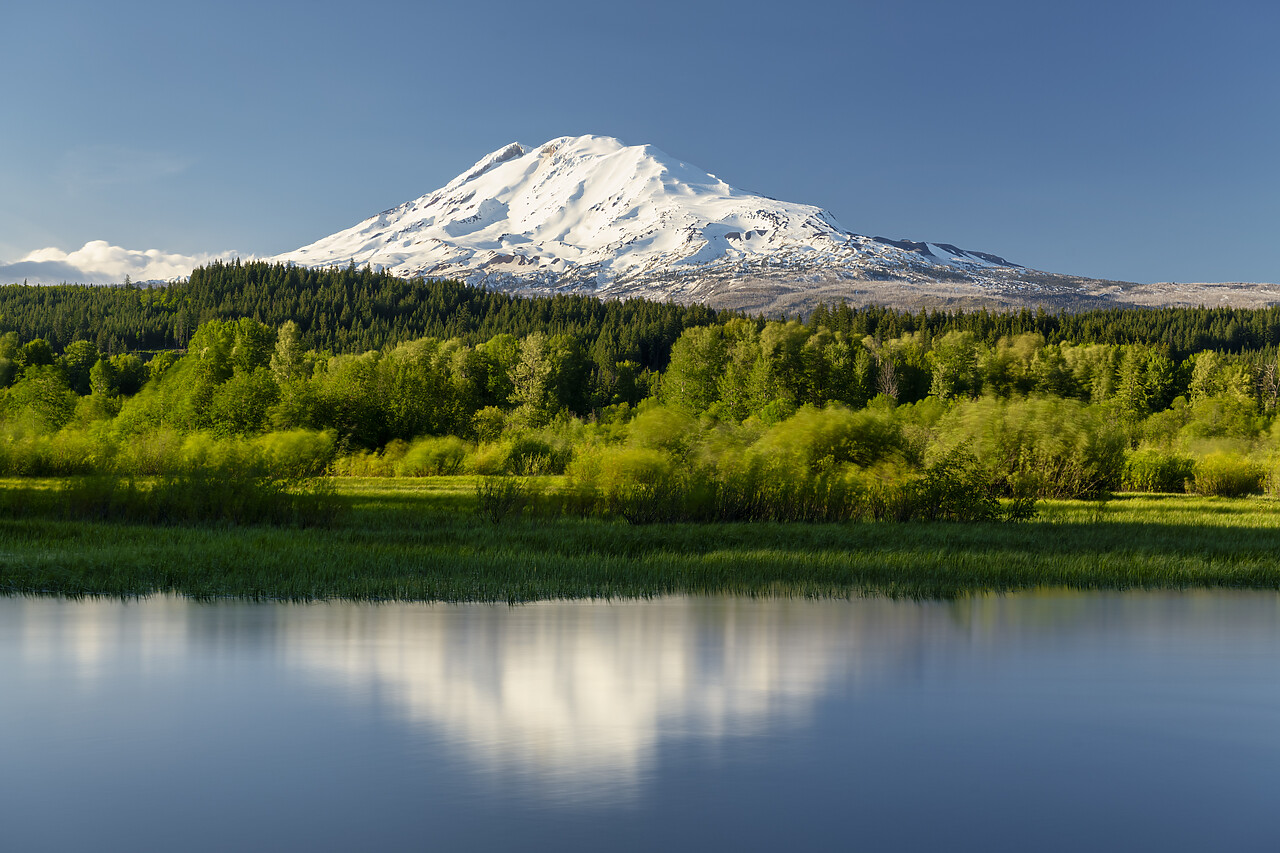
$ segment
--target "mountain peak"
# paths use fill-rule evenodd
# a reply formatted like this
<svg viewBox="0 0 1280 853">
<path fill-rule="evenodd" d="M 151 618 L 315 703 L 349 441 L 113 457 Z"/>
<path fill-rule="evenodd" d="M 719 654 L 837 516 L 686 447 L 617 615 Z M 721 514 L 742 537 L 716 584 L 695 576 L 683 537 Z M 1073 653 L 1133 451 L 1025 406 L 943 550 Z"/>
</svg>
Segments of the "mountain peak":
<svg viewBox="0 0 1280 853">
<path fill-rule="evenodd" d="M 867 238 L 845 230 L 829 212 L 813 206 L 779 201 L 738 190 L 708 172 L 674 158 L 652 145 L 629 146 L 609 136 L 563 136 L 532 147 L 513 142 L 490 153 L 442 188 L 276 259 L 311 266 L 367 264 L 407 277 L 453 277 L 498 288 L 543 291 L 567 290 L 681 300 L 704 299 L 761 278 L 798 284 L 817 279 L 929 280 L 974 278 L 1016 268 L 994 255 L 962 251 L 953 245 Z"/>
<path fill-rule="evenodd" d="M 475 163 L 471 168 L 450 182 L 449 186 L 460 185 L 480 176 L 499 164 L 524 155 L 528 149 L 516 142 L 512 142 L 488 155 Z"/>
</svg>

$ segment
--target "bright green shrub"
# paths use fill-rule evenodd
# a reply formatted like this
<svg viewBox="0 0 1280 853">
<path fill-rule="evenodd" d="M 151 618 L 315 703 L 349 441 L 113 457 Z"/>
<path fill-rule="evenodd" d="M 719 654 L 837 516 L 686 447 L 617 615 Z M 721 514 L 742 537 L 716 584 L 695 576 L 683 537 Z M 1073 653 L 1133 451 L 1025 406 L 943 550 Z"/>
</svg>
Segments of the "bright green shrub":
<svg viewBox="0 0 1280 853">
<path fill-rule="evenodd" d="M 183 436 L 175 430 L 168 428 L 158 428 L 132 435 L 122 440 L 117 459 L 117 468 L 121 473 L 142 476 L 155 476 L 182 468 L 182 457 Z"/>
<path fill-rule="evenodd" d="M 48 438 L 49 455 L 47 473 L 56 476 L 92 473 L 111 470 L 114 466 L 116 447 L 103 430 L 82 430 L 64 429 Z"/>
<path fill-rule="evenodd" d="M 217 436 L 207 432 L 196 432 L 185 436 L 181 449 L 181 470 L 253 468 L 260 464 L 260 458 L 248 442 L 238 438 Z"/>
<path fill-rule="evenodd" d="M 314 477 L 324 473 L 333 459 L 336 445 L 336 434 L 333 430 L 319 431 L 299 429 L 268 433 L 255 439 L 253 443 L 272 475 L 278 477 Z"/>
<path fill-rule="evenodd" d="M 1118 489 L 1123 475 L 1127 439 L 1123 426 L 1109 419 L 1101 408 L 1072 400 L 1042 397 L 1022 400 L 983 399 L 961 403 L 939 422 L 937 429 L 944 453 L 950 449 L 963 449 L 978 458 L 1007 495 L 1012 493 L 1014 483 L 1028 484 L 1040 497 L 1087 498 Z"/>
<path fill-rule="evenodd" d="M 562 474 L 573 456 L 572 440 L 567 433 L 555 430 L 554 424 L 534 432 L 518 433 L 509 437 L 504 443 L 506 447 L 505 473 L 524 475 Z"/>
<path fill-rule="evenodd" d="M 396 476 L 409 477 L 452 475 L 460 471 L 467 457 L 469 448 L 466 442 L 454 436 L 420 438 L 410 445 L 403 456 L 395 465 Z"/>
<path fill-rule="evenodd" d="M 506 469 L 508 473 L 523 475 L 561 473 L 567 460 L 551 443 L 538 436 L 530 435 L 522 435 L 507 441 L 507 450 Z"/>
<path fill-rule="evenodd" d="M 41 477 L 79 475 L 109 470 L 114 467 L 117 447 L 108 434 L 104 430 L 67 428 L 52 434 L 46 434 L 10 427 L 0 433 L 0 475 Z"/>
<path fill-rule="evenodd" d="M 395 466 L 403 454 L 403 442 L 393 441 L 381 452 L 359 449 L 335 458 L 331 465 L 332 472 L 337 476 L 364 477 L 395 477 Z"/>
<path fill-rule="evenodd" d="M 698 478 L 691 478 L 688 471 L 682 471 L 671 456 L 651 448 L 618 447 L 605 450 L 599 457 L 598 477 L 593 486 L 606 512 L 622 516 L 632 523 L 647 523 L 688 519 L 690 512 L 691 492 Z"/>
<path fill-rule="evenodd" d="M 1155 448 L 1144 448 L 1131 454 L 1126 461 L 1122 485 L 1124 490 L 1144 492 L 1179 493 L 1186 491 L 1186 485 L 1193 475 L 1193 460 L 1189 457 L 1176 453 Z"/>
<path fill-rule="evenodd" d="M 500 475 L 506 472 L 510 448 L 506 443 L 499 441 L 479 443 L 464 459 L 463 470 L 470 473 L 488 476 Z"/>
<path fill-rule="evenodd" d="M 754 521 L 844 521 L 855 519 L 989 521 L 1004 517 L 1028 518 L 1034 515 L 1033 499 L 1023 496 L 1006 512 L 996 497 L 997 488 L 989 473 L 967 454 L 955 453 L 937 462 L 920 475 L 912 473 L 900 463 L 886 463 L 869 470 L 850 464 L 833 464 L 828 455 L 816 465 L 801 464 L 796 455 L 764 453 L 755 448 L 728 453 L 711 463 L 694 464 L 652 448 L 609 446 L 579 457 L 568 470 L 568 492 L 578 502 L 593 500 L 592 506 L 574 505 L 582 514 L 602 513 L 624 517 L 632 523 Z"/>
<path fill-rule="evenodd" d="M 1230 497 L 1236 497 L 1262 491 L 1263 467 L 1241 455 L 1224 451 L 1219 451 L 1207 455 L 1196 461 L 1194 468 L 1194 487 L 1197 494 Z"/>
<path fill-rule="evenodd" d="M 832 406 L 822 409 L 805 406 L 788 419 L 770 428 L 752 447 L 753 453 L 774 458 L 786 457 L 803 469 L 852 463 L 864 467 L 892 458 L 900 458 L 905 454 L 907 443 L 901 426 L 895 419 L 890 409 L 851 411 L 841 406 Z"/>
<path fill-rule="evenodd" d="M 688 451 L 699 436 L 699 421 L 684 411 L 664 406 L 649 406 L 640 408 L 628 426 L 628 440 L 635 446 L 682 454 Z"/>
<path fill-rule="evenodd" d="M 923 476 L 910 485 L 917 505 L 913 517 L 931 521 L 938 520 L 973 522 L 994 521 L 1000 517 L 1001 512 L 996 485 L 989 473 L 982 468 L 969 452 L 955 451 L 929 465 Z"/>
</svg>

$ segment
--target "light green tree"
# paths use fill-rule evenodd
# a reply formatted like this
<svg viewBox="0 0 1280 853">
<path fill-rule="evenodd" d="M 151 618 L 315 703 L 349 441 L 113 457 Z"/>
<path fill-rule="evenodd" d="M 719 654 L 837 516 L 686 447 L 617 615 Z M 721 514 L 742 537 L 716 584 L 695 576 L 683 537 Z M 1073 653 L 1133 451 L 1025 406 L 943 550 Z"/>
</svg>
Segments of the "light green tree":
<svg viewBox="0 0 1280 853">
<path fill-rule="evenodd" d="M 936 340 L 930 355 L 930 363 L 932 374 L 930 394 L 945 399 L 977 395 L 981 390 L 981 377 L 979 373 L 979 346 L 971 332 L 960 332 L 952 331 Z"/>
<path fill-rule="evenodd" d="M 301 336 L 298 325 L 292 320 L 288 320 L 279 327 L 274 351 L 270 360 L 269 365 L 279 384 L 300 378 L 304 375 L 304 364 L 305 354 L 301 342 Z"/>
<path fill-rule="evenodd" d="M 661 394 L 664 402 L 689 412 L 702 413 L 719 399 L 719 378 L 726 366 L 727 350 L 722 328 L 718 326 L 688 328 L 673 345 L 669 366 L 663 377 Z"/>
</svg>

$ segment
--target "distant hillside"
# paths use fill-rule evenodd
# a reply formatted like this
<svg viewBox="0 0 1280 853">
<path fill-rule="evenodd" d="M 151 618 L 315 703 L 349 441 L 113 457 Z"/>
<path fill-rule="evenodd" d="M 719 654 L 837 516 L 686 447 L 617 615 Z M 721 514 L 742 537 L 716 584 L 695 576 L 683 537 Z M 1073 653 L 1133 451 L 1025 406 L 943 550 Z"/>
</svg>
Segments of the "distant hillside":
<svg viewBox="0 0 1280 853">
<path fill-rule="evenodd" d="M 337 353 L 366 351 L 421 337 L 458 338 L 473 344 L 501 334 L 571 334 L 580 340 L 598 363 L 629 360 L 649 369 L 664 369 L 672 345 L 684 329 L 746 315 L 706 308 L 642 300 L 602 300 L 584 295 L 518 296 L 452 281 L 406 280 L 365 268 L 313 269 L 261 262 L 218 263 L 195 270 L 189 281 L 160 287 L 0 286 L 0 332 L 15 331 L 23 341 L 44 337 L 59 351 L 75 339 L 92 341 L 105 353 L 183 348 L 196 327 L 207 320 L 250 317 L 275 327 L 291 319 L 301 328 L 303 346 Z M 907 311 L 883 306 L 855 307 L 832 301 L 802 315 L 811 327 L 890 339 L 909 331 L 934 336 L 957 330 L 970 332 L 988 344 L 1006 335 L 1037 332 L 1051 342 L 1148 344 L 1184 355 L 1206 349 L 1226 351 L 1256 350 L 1280 345 L 1280 306 L 1262 309 L 1204 308 L 1115 308 L 1077 312 L 958 310 Z"/>
</svg>

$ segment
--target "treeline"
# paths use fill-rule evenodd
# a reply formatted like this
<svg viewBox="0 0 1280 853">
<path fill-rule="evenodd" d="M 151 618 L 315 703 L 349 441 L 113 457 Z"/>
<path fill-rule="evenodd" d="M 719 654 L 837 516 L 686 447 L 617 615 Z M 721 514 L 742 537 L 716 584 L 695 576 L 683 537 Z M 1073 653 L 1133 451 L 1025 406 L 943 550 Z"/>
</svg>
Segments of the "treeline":
<svg viewBox="0 0 1280 853">
<path fill-rule="evenodd" d="M 888 338 L 917 333 L 931 339 L 952 332 L 969 332 L 980 342 L 991 345 L 1005 337 L 1031 333 L 1039 334 L 1049 343 L 1139 344 L 1162 348 L 1176 359 L 1207 350 L 1236 353 L 1280 344 L 1280 306 L 1262 309 L 1206 308 L 1103 309 L 1077 313 L 1022 310 L 1015 312 L 969 311 L 923 311 L 916 313 L 875 306 L 855 308 L 842 304 L 835 306 L 820 305 L 807 320 L 809 328 Z"/>
<path fill-rule="evenodd" d="M 1003 512 L 996 501 L 1054 497 L 1096 497 L 1117 489 L 1242 494 L 1280 487 L 1276 418 L 1280 379 L 1274 350 L 1237 354 L 1207 350 L 1178 359 L 1161 345 L 1052 343 L 1033 331 L 986 342 L 972 331 L 912 332 L 891 338 L 792 322 L 762 322 L 740 317 L 680 332 L 664 372 L 604 352 L 572 333 L 414 339 L 359 353 L 333 354 L 308 346 L 294 320 L 274 327 L 249 318 L 208 321 L 195 329 L 186 354 L 104 353 L 89 341 L 74 341 L 58 353 L 48 341 L 0 335 L 0 473 L 16 476 L 110 472 L 156 477 L 173 471 L 252 467 L 294 477 L 329 472 L 354 475 L 405 476 L 456 473 L 569 475 L 565 506 L 584 513 L 619 514 L 637 521 L 763 519 L 916 518 L 991 519 Z"/>
<path fill-rule="evenodd" d="M 1133 421 L 1174 406 L 1176 401 L 1229 396 L 1251 413 L 1273 412 L 1280 394 L 1280 377 L 1275 348 L 1234 355 L 1209 349 L 1177 360 L 1165 348 L 1140 344 L 1091 344 L 1049 343 L 1038 332 L 1007 336 L 989 344 L 970 331 L 951 331 L 932 338 L 924 331 L 889 338 L 815 328 L 795 322 L 758 324 L 737 318 L 726 323 L 690 329 L 679 338 L 662 381 L 664 399 L 690 412 L 707 413 L 719 419 L 741 421 L 754 415 L 772 421 L 805 405 L 824 406 L 834 402 L 858 409 L 880 394 L 897 403 L 914 403 L 931 397 L 943 401 L 991 396 L 1002 398 L 1044 395 L 1108 405 L 1121 420 Z"/>
<path fill-rule="evenodd" d="M 611 407 L 632 407 L 653 393 L 659 375 L 633 361 L 587 351 L 585 340 L 570 334 L 498 335 L 474 346 L 461 339 L 424 338 L 358 354 L 333 355 L 306 348 L 297 324 L 288 320 L 277 329 L 251 319 L 209 321 L 196 329 L 186 355 L 163 351 L 146 361 L 132 353 L 107 355 L 85 340 L 73 342 L 59 355 L 43 338 L 22 343 L 14 332 L 0 337 L 0 409 L 9 437 L 51 434 L 70 426 L 99 425 L 125 437 L 165 430 L 183 435 L 205 432 L 218 436 L 252 436 L 275 430 L 334 430 L 344 446 L 371 450 L 424 435 L 497 435 L 509 421 L 537 428 L 561 416 L 587 418 Z"/>
<path fill-rule="evenodd" d="M 45 406 L 42 423 L 58 429 L 84 397 L 136 419 L 144 402 L 155 399 L 167 426 L 246 435 L 272 428 L 335 428 L 346 439 L 368 449 L 425 434 L 472 437 L 485 409 L 537 426 L 563 415 L 586 419 L 608 417 L 607 409 L 657 396 L 663 403 L 718 422 L 779 421 L 805 406 L 842 405 L 856 411 L 881 396 L 893 403 L 1048 396 L 1104 405 L 1126 423 L 1210 398 L 1234 400 L 1239 417 L 1272 417 L 1280 400 L 1280 363 L 1276 347 L 1236 354 L 1209 349 L 1179 359 L 1162 345 L 1053 343 L 1037 332 L 1005 336 L 990 344 L 970 331 L 905 333 L 895 338 L 831 330 L 820 325 L 735 318 L 680 331 L 661 371 L 586 333 L 535 331 L 525 335 L 422 337 L 356 353 L 336 354 L 309 345 L 298 323 L 289 319 L 277 327 L 249 318 L 207 321 L 193 332 L 187 353 L 110 353 L 83 339 L 70 342 L 60 352 L 43 337 L 25 341 L 15 332 L 0 334 L 0 385 L 11 414 L 28 409 L 27 401 Z"/>
<path fill-rule="evenodd" d="M 308 269 L 288 264 L 218 262 L 194 270 L 189 280 L 158 287 L 28 286 L 0 285 L 0 331 L 14 331 L 21 340 L 45 339 L 59 352 L 75 340 L 89 341 L 105 354 L 185 348 L 196 328 L 207 321 L 249 318 L 273 327 L 294 321 L 307 348 L 336 353 L 359 353 L 425 337 L 480 343 L 503 333 L 520 338 L 536 332 L 574 335 L 600 361 L 631 360 L 650 370 L 664 370 L 670 347 L 685 329 L 732 320 L 732 312 L 643 300 L 605 301 L 582 295 L 527 297 L 475 288 L 455 281 L 406 280 L 365 268 Z M 1178 361 L 1203 350 L 1236 353 L 1280 346 L 1280 307 L 1261 309 L 1204 308 L 1116 309 L 1081 312 L 902 311 L 874 306 L 821 305 L 805 320 L 808 328 L 888 340 L 916 334 L 927 340 L 962 331 L 989 347 L 1006 337 L 1034 333 L 1050 344 L 1137 344 L 1157 348 Z"/>
<path fill-rule="evenodd" d="M 630 360 L 652 370 L 664 366 L 672 344 L 685 328 L 725 320 L 731 315 L 706 308 L 640 300 L 606 301 L 579 295 L 524 297 L 487 290 L 448 280 L 406 280 L 365 268 L 310 269 L 291 265 L 220 261 L 193 271 L 190 280 L 153 288 L 68 285 L 45 287 L 14 285 L 0 287 L 0 331 L 14 331 L 21 340 L 44 339 L 59 351 L 76 340 L 89 341 L 106 354 L 186 348 L 197 327 L 212 320 L 252 319 L 275 328 L 290 320 L 297 325 L 304 347 L 336 353 L 359 353 L 425 337 L 480 343 L 501 334 L 523 337 L 539 331 L 549 335 L 572 334 L 604 361 Z"/>
</svg>

